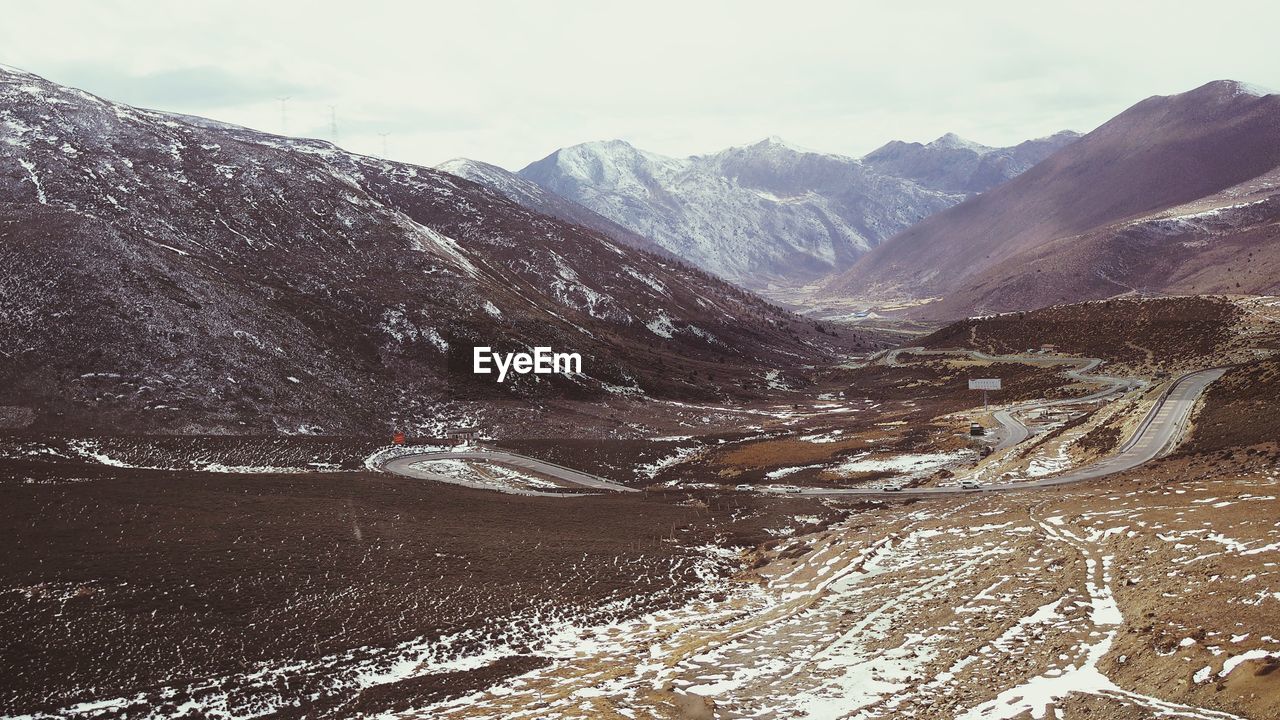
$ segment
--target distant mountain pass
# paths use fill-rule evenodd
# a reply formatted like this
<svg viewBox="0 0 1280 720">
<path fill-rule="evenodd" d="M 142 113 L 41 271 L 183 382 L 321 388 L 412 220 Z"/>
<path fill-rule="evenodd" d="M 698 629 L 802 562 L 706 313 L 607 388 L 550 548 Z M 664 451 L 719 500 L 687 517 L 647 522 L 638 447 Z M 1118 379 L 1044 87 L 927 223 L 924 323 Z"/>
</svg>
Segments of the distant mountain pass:
<svg viewBox="0 0 1280 720">
<path fill-rule="evenodd" d="M 776 138 L 707 155 L 673 158 L 641 150 L 621 140 L 587 143 L 561 149 L 519 171 L 518 176 L 648 239 L 675 256 L 743 286 L 756 289 L 804 285 L 844 269 L 884 239 L 976 193 L 1011 178 L 1075 137 L 1071 132 L 1009 148 L 989 148 L 948 135 L 928 144 L 891 143 L 863 159 L 799 149 Z M 470 161 L 453 161 L 441 167 L 486 185 L 524 204 L 545 211 L 547 200 L 493 167 Z"/>
</svg>

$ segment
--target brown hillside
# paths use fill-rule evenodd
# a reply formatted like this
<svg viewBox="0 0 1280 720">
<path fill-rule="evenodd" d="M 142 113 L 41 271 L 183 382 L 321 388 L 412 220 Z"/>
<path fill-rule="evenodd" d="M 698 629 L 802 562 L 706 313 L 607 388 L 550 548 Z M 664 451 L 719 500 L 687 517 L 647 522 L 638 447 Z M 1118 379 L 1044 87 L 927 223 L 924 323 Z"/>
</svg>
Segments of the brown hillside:
<svg viewBox="0 0 1280 720">
<path fill-rule="evenodd" d="M 928 219 L 887 241 L 829 284 L 828 295 L 916 297 L 946 296 L 983 282 L 983 272 L 1060 240 L 1088 234 L 1126 219 L 1143 217 L 1203 198 L 1262 175 L 1280 165 L 1280 95 L 1257 96 L 1233 81 L 1217 81 L 1180 95 L 1153 97 L 1141 102 L 1008 183 Z M 1023 278 L 1026 288 L 1018 300 L 1025 308 L 1081 298 L 1076 292 L 1090 289 L 1069 283 L 1042 283 Z M 1070 241 L 1055 248 L 1050 259 L 1070 258 Z M 1004 266 L 1011 279 L 1026 272 L 1019 262 Z M 1108 259 L 1086 254 L 1082 260 L 1094 268 Z"/>
<path fill-rule="evenodd" d="M 1222 299 L 1203 297 L 1149 299 L 1123 298 L 1045 308 L 1040 310 L 969 319 L 953 323 L 922 339 L 919 344 L 932 348 L 968 347 L 995 353 L 1023 352 L 1051 342 L 1059 352 L 1106 359 L 1113 362 L 1135 365 L 1151 364 L 1153 368 L 1176 365 L 1181 361 L 1205 358 L 1225 348 L 1233 338 L 1232 327 L 1243 312 L 1237 306 Z"/>
</svg>

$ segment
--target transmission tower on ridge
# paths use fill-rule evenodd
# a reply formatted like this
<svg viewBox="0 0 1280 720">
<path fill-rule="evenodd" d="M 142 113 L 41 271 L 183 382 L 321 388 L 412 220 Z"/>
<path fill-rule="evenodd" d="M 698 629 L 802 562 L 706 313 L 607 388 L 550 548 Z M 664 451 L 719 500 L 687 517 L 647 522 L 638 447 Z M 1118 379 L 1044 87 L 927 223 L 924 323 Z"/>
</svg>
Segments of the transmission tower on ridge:
<svg viewBox="0 0 1280 720">
<path fill-rule="evenodd" d="M 292 96 L 279 96 L 276 98 L 280 103 L 280 111 L 282 134 L 288 134 L 287 115 L 287 102 Z"/>
</svg>

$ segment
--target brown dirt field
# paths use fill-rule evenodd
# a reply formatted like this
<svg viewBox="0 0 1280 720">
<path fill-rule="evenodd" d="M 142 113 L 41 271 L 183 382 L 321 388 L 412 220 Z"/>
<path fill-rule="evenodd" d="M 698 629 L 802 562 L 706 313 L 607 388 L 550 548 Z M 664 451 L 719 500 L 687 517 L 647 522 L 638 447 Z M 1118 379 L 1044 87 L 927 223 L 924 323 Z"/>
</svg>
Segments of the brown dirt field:
<svg viewBox="0 0 1280 720">
<path fill-rule="evenodd" d="M 1118 504 L 1111 512 L 1128 511 L 1130 518 L 1144 522 L 1140 536 L 1117 544 L 1116 596 L 1129 622 L 1104 664 L 1105 671 L 1121 684 L 1193 704 L 1218 708 L 1253 718 L 1280 717 L 1280 677 L 1265 669 L 1276 661 L 1248 663 L 1220 679 L 1224 659 L 1257 648 L 1276 651 L 1276 621 L 1280 599 L 1280 550 L 1259 551 L 1280 539 L 1275 496 L 1280 478 L 1276 464 L 1260 452 L 1245 452 L 1230 460 L 1218 455 L 1194 455 L 1168 459 L 1128 475 L 1148 488 L 1144 500 Z M 1211 679 L 1197 681 L 1192 677 L 1204 667 L 1212 668 Z"/>
<path fill-rule="evenodd" d="M 1251 663 L 1218 679 L 1222 653 L 1267 647 L 1277 577 L 1273 560 L 1223 552 L 1206 528 L 1252 547 L 1276 535 L 1273 486 L 1280 454 L 1270 419 L 1280 380 L 1274 360 L 1235 369 L 1210 389 L 1191 441 L 1178 456 L 1106 481 L 1034 493 L 878 503 L 759 496 L 723 486 L 761 481 L 771 468 L 832 461 L 862 450 L 939 451 L 963 442 L 948 414 L 972 409 L 977 398 L 963 383 L 970 373 L 1004 377 L 1007 401 L 1064 393 L 1058 369 L 904 356 L 905 367 L 815 372 L 814 391 L 842 392 L 847 407 L 868 400 L 867 410 L 823 410 L 821 402 L 771 403 L 759 438 L 723 430 L 734 421 L 725 413 L 706 434 L 683 441 L 519 439 L 506 447 L 629 483 L 712 483 L 722 490 L 652 489 L 644 493 L 563 499 L 509 496 L 358 471 L 289 475 L 237 475 L 116 469 L 83 462 L 0 459 L 0 523 L 14 538 L 0 565 L 0 714 L 57 710 L 77 701 L 135 695 L 140 698 L 103 716 L 126 719 L 223 692 L 241 712 L 275 708 L 273 717 L 334 717 L 406 711 L 488 688 L 516 676 L 560 672 L 539 651 L 532 616 L 604 621 L 736 602 L 722 590 L 694 599 L 699 544 L 754 548 L 740 581 L 757 584 L 793 571 L 792 582 L 819 585 L 828 566 L 823 544 L 851 554 L 888 538 L 936 548 L 875 579 L 876 587 L 823 617 L 834 637 L 851 630 L 867 611 L 904 613 L 867 647 L 913 642 L 915 634 L 967 632 L 947 652 L 993 647 L 989 635 L 1059 596 L 1066 598 L 1052 640 L 1021 641 L 1026 651 L 960 674 L 943 696 L 912 695 L 901 707 L 942 714 L 989 699 L 992 689 L 1030 677 L 1091 636 L 1079 627 L 1087 559 L 1115 558 L 1111 587 L 1126 621 L 1098 668 L 1122 687 L 1150 695 L 1265 719 L 1280 708 L 1272 663 Z M 244 443 L 104 438 L 112 453 L 137 462 L 178 458 L 286 465 L 320 455 L 337 468 L 357 468 L 371 441 L 308 439 L 296 448 L 262 439 Z M 461 653 L 500 644 L 509 649 L 477 670 L 430 672 L 355 692 L 352 667 L 386 670 L 405 643 L 454 635 Z M 1100 717 L 1151 717 L 1109 700 L 1073 694 L 1056 707 Z M 696 459 L 651 478 L 634 471 L 688 447 L 701 448 Z M 779 702 L 826 676 L 815 671 L 765 693 Z M 291 663 L 303 668 L 268 683 L 248 680 L 256 669 Z M 679 686 L 644 695 L 674 713 L 675 699 L 698 697 Z M 1018 580 L 999 591 L 1006 604 L 989 605 L 978 596 L 1005 575 Z M 1078 539 L 1126 522 L 1126 535 L 1103 535 L 1081 556 Z M 959 574 L 993 542 L 1005 549 L 971 574 Z M 789 484 L 831 483 L 816 470 L 786 477 Z M 798 435 L 843 430 L 837 443 L 811 443 Z M 620 676 L 627 669 L 615 659 L 582 666 Z M 920 591 L 935 576 L 950 584 L 937 593 Z M 624 597 L 635 601 L 624 610 L 601 610 Z M 817 631 L 803 621 L 782 636 Z M 901 608 L 864 605 L 902 597 Z M 1211 684 L 1190 676 L 1212 665 Z M 698 642 L 688 642 L 681 656 L 696 657 Z M 726 559 L 716 570 L 725 575 L 738 565 Z M 557 697 L 573 698 L 556 677 Z M 1078 537 L 1048 531 L 1056 522 Z M 34 440 L 10 437 L 9 448 Z"/>
<path fill-rule="evenodd" d="M 203 678 L 234 688 L 259 664 L 308 663 L 335 656 L 378 664 L 379 653 L 415 638 L 451 635 L 506 637 L 518 647 L 526 633 L 519 618 L 534 613 L 589 618 L 607 601 L 636 597 L 630 613 L 682 602 L 695 578 L 690 547 L 712 540 L 755 544 L 771 538 L 762 528 L 787 523 L 791 514 L 812 513 L 812 503 L 796 500 L 771 506 L 767 500 L 687 502 L 688 495 L 605 495 L 572 499 L 516 497 L 364 472 L 291 476 L 148 471 L 0 460 L 0 522 L 11 539 L 0 567 L 0 655 L 3 659 L 0 713 L 50 711 L 83 700 L 140 694 L 157 709 L 180 706 L 188 696 L 154 697 L 163 685 L 186 686 Z M 284 686 L 245 686 L 233 695 L 241 710 L 298 701 L 275 717 L 337 717 L 462 693 L 540 663 L 533 648 L 526 660 L 513 659 L 466 677 L 429 676 L 359 694 L 343 690 L 344 662 L 292 673 Z M 132 717 L 144 709 L 137 702 L 111 717 Z"/>
<path fill-rule="evenodd" d="M 868 446 L 867 437 L 855 436 L 849 439 L 828 443 L 816 443 L 790 438 L 786 438 L 748 443 L 718 455 L 713 461 L 717 465 L 745 469 L 756 469 L 830 461 L 845 455 L 850 451 L 865 450 Z M 881 436 L 876 439 L 889 439 Z"/>
</svg>

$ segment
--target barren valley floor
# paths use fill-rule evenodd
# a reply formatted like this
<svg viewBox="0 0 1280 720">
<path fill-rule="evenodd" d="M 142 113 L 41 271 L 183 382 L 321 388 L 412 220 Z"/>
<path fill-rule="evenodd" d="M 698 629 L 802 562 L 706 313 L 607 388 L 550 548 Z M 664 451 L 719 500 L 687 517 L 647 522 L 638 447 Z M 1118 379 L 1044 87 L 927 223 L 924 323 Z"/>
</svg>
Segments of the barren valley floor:
<svg viewBox="0 0 1280 720">
<path fill-rule="evenodd" d="M 1173 453 L 1122 472 L 1067 485 L 962 493 L 962 478 L 988 485 L 1048 479 L 1117 454 L 1188 367 L 1116 363 L 1101 376 L 1089 360 L 965 350 L 876 354 L 778 387 L 768 402 L 637 402 L 631 423 L 649 428 L 649 438 L 507 438 L 496 447 L 540 461 L 496 466 L 458 452 L 407 478 L 379 471 L 392 452 L 371 439 L 72 437 L 6 436 L 0 455 L 0 520 L 11 538 L 0 569 L 1 716 L 30 718 L 311 717 L 498 718 L 1271 718 L 1280 714 L 1280 446 L 1257 419 L 1274 407 L 1274 360 L 1237 362 L 1198 396 Z M 961 388 L 972 375 L 1005 378 L 997 404 L 983 410 Z M 871 488 L 889 480 L 946 494 L 833 496 L 828 490 Z M 548 462 L 644 492 L 578 486 Z M 1186 363 L 1213 367 L 1236 346 Z M 991 428 L 981 440 L 968 435 L 971 420 Z M 1002 443 L 1011 420 L 1028 432 Z"/>
</svg>

